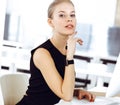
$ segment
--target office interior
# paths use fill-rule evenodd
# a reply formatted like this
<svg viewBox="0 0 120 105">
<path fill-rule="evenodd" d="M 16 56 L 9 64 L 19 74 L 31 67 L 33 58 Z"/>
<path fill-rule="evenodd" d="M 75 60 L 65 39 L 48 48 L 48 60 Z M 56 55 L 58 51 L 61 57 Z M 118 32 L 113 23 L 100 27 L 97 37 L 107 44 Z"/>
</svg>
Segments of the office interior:
<svg viewBox="0 0 120 105">
<path fill-rule="evenodd" d="M 75 55 L 74 54 L 76 73 L 76 87 L 81 87 L 87 89 L 91 89 L 97 85 L 101 85 L 98 77 L 101 77 L 103 81 L 101 82 L 103 87 L 108 87 L 110 79 L 115 67 L 116 61 L 120 51 L 120 0 L 72 0 L 75 5 L 77 21 L 77 26 L 76 28 L 77 32 L 77 36 L 84 40 L 82 46 L 77 45 Z M 0 73 L 4 72 L 9 71 L 13 73 L 17 72 L 29 74 L 29 69 L 30 51 L 37 46 L 46 40 L 51 37 L 52 32 L 51 28 L 47 25 L 47 8 L 49 4 L 52 0 L 47 1 L 33 0 L 0 0 L 0 37 L 0 64 L 1 68 Z M 93 70 L 88 75 L 87 72 L 88 70 Z M 102 73 L 101 76 L 95 74 L 100 73 L 98 72 Z"/>
</svg>

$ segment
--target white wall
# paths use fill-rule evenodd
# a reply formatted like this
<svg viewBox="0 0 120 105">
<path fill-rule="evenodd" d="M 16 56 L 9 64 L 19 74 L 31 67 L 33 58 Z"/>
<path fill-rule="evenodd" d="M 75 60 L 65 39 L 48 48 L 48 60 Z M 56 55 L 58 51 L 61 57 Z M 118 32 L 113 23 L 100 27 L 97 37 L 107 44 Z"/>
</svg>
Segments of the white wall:
<svg viewBox="0 0 120 105">
<path fill-rule="evenodd" d="M 94 39 L 93 39 L 91 47 L 91 50 L 97 54 L 98 55 L 102 55 L 100 54 L 104 55 L 106 54 L 107 56 L 106 48 L 107 50 L 107 42 L 106 42 L 108 35 L 107 37 L 108 33 L 107 34 L 108 30 L 109 27 L 114 25 L 115 16 L 116 8 L 116 0 L 77 0 L 79 1 L 75 0 L 71 0 L 74 2 L 76 10 L 77 17 L 77 21 L 81 23 L 93 24 L 92 25 L 92 30 L 93 30 L 92 34 Z M 98 46 L 100 47 L 95 47 Z M 102 44 L 101 42 L 102 40 Z"/>
<path fill-rule="evenodd" d="M 3 33 L 4 33 L 4 19 L 5 19 L 5 11 L 6 11 L 6 0 L 0 0 L 0 59 L 1 59 L 1 49 L 3 48 L 1 46 L 2 45 L 2 40 L 3 40 Z M 2 61 L 0 60 L 0 61 Z M 0 63 L 1 64 L 1 62 Z"/>
</svg>

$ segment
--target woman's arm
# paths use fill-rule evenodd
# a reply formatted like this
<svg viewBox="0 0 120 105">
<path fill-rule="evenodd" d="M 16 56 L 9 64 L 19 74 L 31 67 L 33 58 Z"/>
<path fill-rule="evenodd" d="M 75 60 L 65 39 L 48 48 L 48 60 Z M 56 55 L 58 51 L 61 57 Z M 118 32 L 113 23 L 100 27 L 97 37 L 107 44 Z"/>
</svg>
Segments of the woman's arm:
<svg viewBox="0 0 120 105">
<path fill-rule="evenodd" d="M 74 64 L 71 64 L 65 67 L 65 72 L 64 79 L 62 79 L 62 78 L 58 72 L 58 71 L 55 66 L 55 63 L 52 58 L 50 54 L 47 50 L 43 48 L 40 48 L 36 50 L 33 56 L 33 60 L 36 66 L 40 71 L 41 69 L 41 72 L 45 80 L 49 87 L 57 96 L 66 101 L 71 101 L 73 97 L 74 88 L 75 82 L 75 69 Z M 68 45 L 66 53 L 66 60 L 73 60 L 73 56 L 75 52 L 76 42 L 81 43 L 82 43 L 81 39 L 77 38 L 74 38 L 74 35 L 68 38 L 67 45 Z"/>
<path fill-rule="evenodd" d="M 73 98 L 74 84 L 75 79 L 74 64 L 68 65 L 70 66 L 65 67 L 65 72 L 64 79 L 62 79 L 62 78 L 58 72 L 55 66 L 55 64 L 50 54 L 47 50 L 43 48 L 40 48 L 36 50 L 33 56 L 33 59 L 34 63 L 39 70 L 41 70 L 41 72 L 46 82 L 50 88 L 57 96 L 66 101 L 70 101 Z"/>
</svg>

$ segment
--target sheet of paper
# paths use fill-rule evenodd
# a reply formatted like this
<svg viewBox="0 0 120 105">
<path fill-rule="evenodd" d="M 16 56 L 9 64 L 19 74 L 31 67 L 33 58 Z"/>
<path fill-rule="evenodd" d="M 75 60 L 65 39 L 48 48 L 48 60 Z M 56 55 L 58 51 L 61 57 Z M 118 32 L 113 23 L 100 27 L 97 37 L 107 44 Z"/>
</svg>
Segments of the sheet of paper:
<svg viewBox="0 0 120 105">
<path fill-rule="evenodd" d="M 79 100 L 76 98 L 73 99 L 71 103 L 73 104 L 71 105 L 120 105 L 120 97 L 115 97 L 117 98 L 113 97 L 115 98 L 111 97 L 112 98 L 100 97 L 99 96 L 97 97 L 96 98 L 95 102 L 90 102 L 84 99 L 80 100 Z"/>
<path fill-rule="evenodd" d="M 84 99 L 80 100 L 76 99 L 78 98 L 72 98 L 74 99 L 70 102 L 66 102 L 62 100 L 57 104 L 55 105 L 120 105 L 120 97 L 111 97 L 107 98 L 105 97 L 97 96 L 95 102 L 90 102 Z"/>
</svg>

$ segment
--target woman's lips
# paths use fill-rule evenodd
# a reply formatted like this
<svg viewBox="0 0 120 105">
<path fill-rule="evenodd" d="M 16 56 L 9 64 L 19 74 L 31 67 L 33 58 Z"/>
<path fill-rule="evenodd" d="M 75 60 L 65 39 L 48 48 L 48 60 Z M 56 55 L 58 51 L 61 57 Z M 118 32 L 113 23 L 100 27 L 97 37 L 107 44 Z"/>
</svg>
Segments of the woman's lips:
<svg viewBox="0 0 120 105">
<path fill-rule="evenodd" d="M 64 26 L 69 29 L 72 29 L 74 26 L 71 24 Z"/>
</svg>

